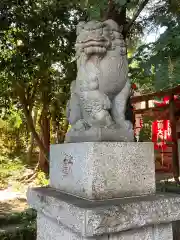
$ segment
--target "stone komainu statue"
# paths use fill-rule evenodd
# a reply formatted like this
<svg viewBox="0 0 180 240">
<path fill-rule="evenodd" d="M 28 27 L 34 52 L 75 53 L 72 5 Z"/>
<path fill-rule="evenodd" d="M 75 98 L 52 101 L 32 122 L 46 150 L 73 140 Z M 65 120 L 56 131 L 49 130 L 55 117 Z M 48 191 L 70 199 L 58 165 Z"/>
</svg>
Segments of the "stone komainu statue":
<svg viewBox="0 0 180 240">
<path fill-rule="evenodd" d="M 122 34 L 122 28 L 117 25 L 113 20 L 109 20 L 102 22 L 94 21 L 86 22 L 80 22 L 77 27 L 76 53 L 77 59 L 77 79 L 71 83 L 71 97 L 68 103 L 67 110 L 67 115 L 71 128 L 66 135 L 66 142 L 99 141 L 133 141 L 134 137 L 133 138 L 132 122 L 125 120 L 125 114 L 127 101 L 130 95 L 130 90 L 131 86 L 128 77 L 128 64 L 126 50 L 126 46 Z"/>
</svg>

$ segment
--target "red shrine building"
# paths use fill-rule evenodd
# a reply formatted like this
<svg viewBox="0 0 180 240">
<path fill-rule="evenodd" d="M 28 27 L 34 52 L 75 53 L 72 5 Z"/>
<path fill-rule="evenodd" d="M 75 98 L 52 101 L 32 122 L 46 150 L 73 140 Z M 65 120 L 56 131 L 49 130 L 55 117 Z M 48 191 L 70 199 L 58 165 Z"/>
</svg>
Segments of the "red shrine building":
<svg viewBox="0 0 180 240">
<path fill-rule="evenodd" d="M 146 124 L 147 123 L 143 120 L 148 117 L 151 118 L 151 135 L 149 141 L 154 142 L 155 160 L 156 172 L 166 172 L 173 173 L 174 177 L 179 177 L 180 155 L 180 86 L 176 87 L 167 91 L 162 91 L 145 95 L 140 95 L 138 92 L 134 92 L 131 102 L 133 106 L 134 110 L 134 120 L 135 118 L 134 129 L 135 137 L 137 141 L 143 141 L 140 138 L 141 130 L 142 132 Z"/>
</svg>

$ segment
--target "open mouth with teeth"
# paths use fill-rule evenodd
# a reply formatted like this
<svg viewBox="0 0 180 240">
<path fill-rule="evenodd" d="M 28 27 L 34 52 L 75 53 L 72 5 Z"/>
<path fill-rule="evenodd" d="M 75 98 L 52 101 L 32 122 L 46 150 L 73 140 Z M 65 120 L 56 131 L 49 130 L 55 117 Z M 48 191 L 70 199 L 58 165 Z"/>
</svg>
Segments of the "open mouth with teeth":
<svg viewBox="0 0 180 240">
<path fill-rule="evenodd" d="M 88 39 L 84 41 L 80 42 L 77 43 L 76 46 L 82 48 L 85 53 L 89 55 L 89 54 L 93 54 L 97 53 L 98 54 L 102 54 L 106 53 L 107 49 L 109 45 L 109 43 L 105 38 L 101 38 L 99 39 Z"/>
</svg>

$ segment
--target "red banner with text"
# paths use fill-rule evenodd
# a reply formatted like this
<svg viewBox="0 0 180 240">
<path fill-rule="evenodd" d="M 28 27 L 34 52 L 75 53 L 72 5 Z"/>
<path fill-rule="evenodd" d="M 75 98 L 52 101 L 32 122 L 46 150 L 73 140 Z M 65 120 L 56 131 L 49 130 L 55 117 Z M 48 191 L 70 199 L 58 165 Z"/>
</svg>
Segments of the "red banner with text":
<svg viewBox="0 0 180 240">
<path fill-rule="evenodd" d="M 155 149 L 164 149 L 164 151 L 167 147 L 167 143 L 172 141 L 171 130 L 170 121 L 168 120 L 157 120 L 152 123 L 152 142 L 154 142 Z"/>
</svg>

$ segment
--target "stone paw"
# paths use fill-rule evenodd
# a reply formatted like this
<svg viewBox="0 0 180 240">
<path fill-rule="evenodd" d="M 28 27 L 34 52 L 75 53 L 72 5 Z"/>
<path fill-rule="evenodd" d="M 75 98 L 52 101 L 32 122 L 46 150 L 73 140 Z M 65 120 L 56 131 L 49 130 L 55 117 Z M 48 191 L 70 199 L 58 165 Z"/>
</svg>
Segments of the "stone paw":
<svg viewBox="0 0 180 240">
<path fill-rule="evenodd" d="M 111 109 L 111 104 L 112 106 L 111 102 L 107 96 L 106 96 L 103 102 L 103 109 Z"/>
<path fill-rule="evenodd" d="M 77 121 L 75 125 L 73 125 L 72 130 L 75 131 L 84 131 L 90 128 L 89 127 L 89 126 L 86 121 L 82 120 L 78 120 L 80 121 Z"/>
</svg>

